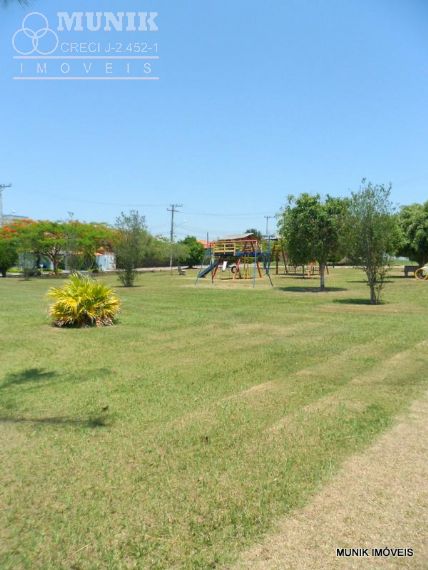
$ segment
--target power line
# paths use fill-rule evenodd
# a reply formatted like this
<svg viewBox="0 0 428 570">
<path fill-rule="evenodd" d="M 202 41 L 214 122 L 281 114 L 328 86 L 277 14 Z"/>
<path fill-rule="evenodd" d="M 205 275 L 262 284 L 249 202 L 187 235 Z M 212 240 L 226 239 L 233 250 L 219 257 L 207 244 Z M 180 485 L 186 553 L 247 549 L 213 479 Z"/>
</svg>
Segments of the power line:
<svg viewBox="0 0 428 570">
<path fill-rule="evenodd" d="M 172 274 L 173 259 L 173 255 L 174 233 L 174 219 L 175 213 L 180 213 L 178 212 L 180 211 L 176 209 L 184 206 L 181 204 L 171 204 L 169 209 L 167 207 L 167 211 L 171 212 L 171 218 L 170 239 L 170 270 Z"/>
<path fill-rule="evenodd" d="M 209 217 L 232 218 L 248 218 L 258 216 L 262 213 L 260 211 L 251 213 L 239 213 L 235 214 L 219 213 L 197 212 L 190 211 L 189 213 L 186 209 L 186 214 L 190 216 L 205 216 Z"/>
<path fill-rule="evenodd" d="M 88 204 L 101 206 L 123 208 L 150 208 L 159 209 L 163 208 L 168 204 L 150 204 L 131 202 L 113 202 L 98 200 L 91 200 L 63 194 L 61 195 L 54 194 L 43 190 L 38 193 L 54 200 L 63 202 Z M 251 213 L 240 213 L 210 212 L 197 212 L 191 211 L 186 213 L 190 216 L 202 216 L 224 218 L 222 219 L 231 218 L 253 218 L 263 213 L 259 211 Z"/>
<path fill-rule="evenodd" d="M 68 195 L 61 194 L 61 195 L 54 194 L 44 190 L 39 192 L 39 194 L 44 195 L 56 200 L 77 203 L 81 203 L 94 205 L 115 207 L 144 208 L 164 208 L 167 204 L 150 204 L 138 203 L 114 202 L 95 200 L 86 199 Z M 226 218 L 241 218 L 259 216 L 262 212 L 244 213 L 230 214 L 222 212 L 191 212 L 186 212 L 190 215 L 215 217 Z"/>
<path fill-rule="evenodd" d="M 44 191 L 39 191 L 39 194 L 43 195 L 58 201 L 64 202 L 68 202 L 88 204 L 95 205 L 113 207 L 122 208 L 120 207 L 139 208 L 163 208 L 168 204 L 153 204 L 135 203 L 113 202 L 93 200 L 78 198 L 74 196 L 66 195 L 59 195 Z"/>
</svg>

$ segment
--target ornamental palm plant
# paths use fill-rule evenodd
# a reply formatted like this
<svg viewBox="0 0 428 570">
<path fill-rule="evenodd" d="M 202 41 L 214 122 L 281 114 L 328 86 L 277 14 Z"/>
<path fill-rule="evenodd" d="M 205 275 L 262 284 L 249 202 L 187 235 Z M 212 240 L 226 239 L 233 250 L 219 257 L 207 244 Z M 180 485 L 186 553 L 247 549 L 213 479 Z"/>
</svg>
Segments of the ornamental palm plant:
<svg viewBox="0 0 428 570">
<path fill-rule="evenodd" d="M 120 308 L 120 301 L 114 293 L 112 289 L 86 276 L 76 273 L 71 276 L 66 284 L 61 288 L 51 288 L 48 295 L 55 300 L 50 308 L 49 313 L 55 326 L 65 327 L 109 326 L 114 324 L 115 318 Z"/>
</svg>

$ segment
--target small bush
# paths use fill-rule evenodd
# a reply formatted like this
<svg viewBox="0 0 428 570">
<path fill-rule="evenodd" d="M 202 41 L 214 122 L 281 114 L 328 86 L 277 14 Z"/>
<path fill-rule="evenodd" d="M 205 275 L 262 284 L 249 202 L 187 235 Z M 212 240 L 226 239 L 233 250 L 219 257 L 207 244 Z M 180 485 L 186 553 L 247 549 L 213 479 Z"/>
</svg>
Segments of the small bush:
<svg viewBox="0 0 428 570">
<path fill-rule="evenodd" d="M 137 276 L 137 272 L 132 268 L 125 268 L 127 269 L 120 270 L 118 273 L 118 277 L 120 281 L 124 287 L 133 287 L 134 285 L 135 280 Z"/>
<path fill-rule="evenodd" d="M 73 274 L 62 288 L 51 288 L 48 295 L 55 300 L 49 312 L 55 326 L 62 327 L 109 326 L 113 324 L 116 316 L 120 308 L 120 302 L 114 293 L 112 289 L 88 277 L 77 274 Z"/>
</svg>

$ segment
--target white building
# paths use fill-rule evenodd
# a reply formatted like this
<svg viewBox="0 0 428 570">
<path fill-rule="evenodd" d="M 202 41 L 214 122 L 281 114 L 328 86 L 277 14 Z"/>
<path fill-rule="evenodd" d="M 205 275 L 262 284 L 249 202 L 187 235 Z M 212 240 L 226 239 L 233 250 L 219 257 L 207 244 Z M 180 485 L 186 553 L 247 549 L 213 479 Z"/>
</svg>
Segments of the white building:
<svg viewBox="0 0 428 570">
<path fill-rule="evenodd" d="M 112 271 L 116 269 L 116 258 L 114 254 L 115 253 L 105 252 L 103 253 L 96 253 L 96 263 L 99 271 Z"/>
</svg>

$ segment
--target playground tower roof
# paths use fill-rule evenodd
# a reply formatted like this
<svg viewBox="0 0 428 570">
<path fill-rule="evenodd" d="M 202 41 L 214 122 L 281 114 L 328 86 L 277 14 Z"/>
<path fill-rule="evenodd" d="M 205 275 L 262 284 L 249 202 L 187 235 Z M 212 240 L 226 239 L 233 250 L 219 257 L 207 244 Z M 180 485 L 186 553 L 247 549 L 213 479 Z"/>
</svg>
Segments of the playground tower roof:
<svg viewBox="0 0 428 570">
<path fill-rule="evenodd" d="M 246 233 L 248 234 L 233 235 L 225 236 L 217 240 L 218 242 L 231 241 L 242 241 L 253 240 L 257 240 L 257 236 L 255 234 L 251 233 Z"/>
</svg>

